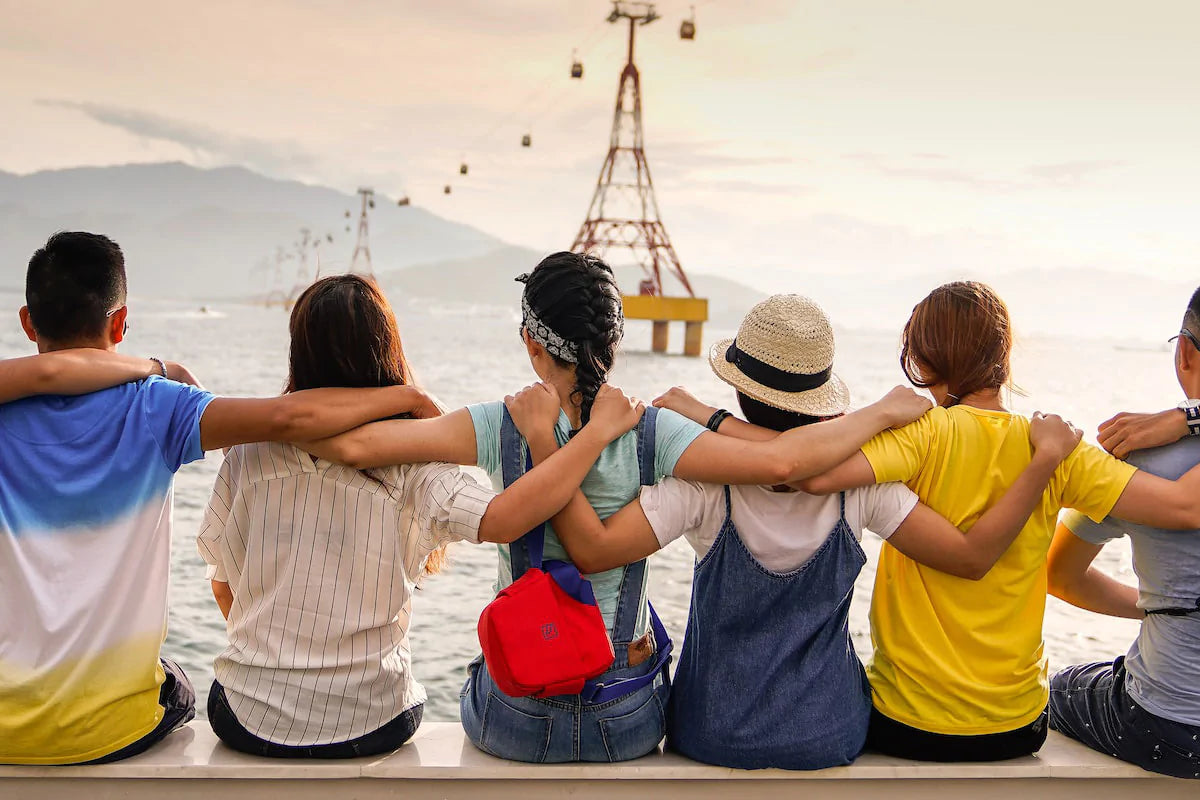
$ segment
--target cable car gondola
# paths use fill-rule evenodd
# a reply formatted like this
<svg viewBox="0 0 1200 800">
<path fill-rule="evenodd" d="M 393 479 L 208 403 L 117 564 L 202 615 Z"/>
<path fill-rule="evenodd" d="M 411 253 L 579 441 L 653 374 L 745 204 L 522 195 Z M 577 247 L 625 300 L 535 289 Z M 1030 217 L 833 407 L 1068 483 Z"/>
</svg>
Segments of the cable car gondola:
<svg viewBox="0 0 1200 800">
<path fill-rule="evenodd" d="M 694 40 L 695 37 L 694 6 L 691 6 L 691 16 L 682 22 L 680 28 L 679 35 L 681 40 Z"/>
<path fill-rule="evenodd" d="M 397 205 L 402 207 L 410 205 L 410 198 L 406 195 L 402 195 L 397 201 Z"/>
<path fill-rule="evenodd" d="M 527 148 L 531 147 L 531 136 L 528 132 L 522 136 L 521 142 L 521 146 Z"/>
<path fill-rule="evenodd" d="M 583 66 L 577 55 L 577 50 L 573 50 L 572 57 L 572 62 L 570 76 L 573 79 L 582 79 L 583 75 Z"/>
<path fill-rule="evenodd" d="M 445 195 L 448 195 L 452 193 L 452 189 L 451 185 L 448 184 L 444 186 L 444 190 L 443 190 Z"/>
<path fill-rule="evenodd" d="M 461 162 L 459 170 L 460 175 L 468 175 L 469 169 L 467 162 Z"/>
</svg>

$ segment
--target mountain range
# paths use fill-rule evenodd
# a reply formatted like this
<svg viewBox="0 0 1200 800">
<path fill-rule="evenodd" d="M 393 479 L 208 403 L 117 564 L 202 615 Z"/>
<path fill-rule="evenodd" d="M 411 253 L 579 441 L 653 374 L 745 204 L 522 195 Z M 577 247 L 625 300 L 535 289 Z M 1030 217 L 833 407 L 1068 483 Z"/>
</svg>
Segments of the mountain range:
<svg viewBox="0 0 1200 800">
<path fill-rule="evenodd" d="M 197 168 L 179 162 L 54 170 L 22 175 L 0 172 L 0 288 L 21 289 L 28 257 L 55 230 L 80 229 L 106 233 L 123 245 L 133 294 L 206 302 L 263 297 L 272 285 L 277 248 L 293 253 L 302 226 L 323 240 L 320 251 L 324 272 L 346 270 L 354 242 L 360 198 L 334 189 L 268 177 L 241 167 Z M 898 330 L 914 304 L 932 287 L 950 279 L 977 278 L 993 284 L 1010 305 L 1018 332 L 1156 341 L 1171 333 L 1195 284 L 1119 272 L 1033 267 L 986 275 L 970 268 L 917 275 L 890 270 L 890 254 L 861 243 L 879 258 L 877 270 L 844 274 L 798 268 L 775 290 L 799 292 L 818 298 L 839 327 Z M 519 294 L 512 278 L 533 268 L 544 255 L 568 242 L 552 243 L 543 251 L 516 246 L 470 226 L 445 219 L 422 208 L 379 196 L 370 217 L 373 264 L 389 294 L 440 302 L 515 304 Z M 699 295 L 709 297 L 712 322 L 728 329 L 766 293 L 729 277 L 693 274 L 691 279 Z M 629 291 L 640 277 L 640 270 L 613 260 L 619 283 Z M 294 257 L 282 263 L 282 287 L 295 285 L 298 261 Z M 753 253 L 744 264 L 731 264 L 727 274 L 752 276 Z M 317 254 L 309 251 L 310 275 Z"/>
</svg>

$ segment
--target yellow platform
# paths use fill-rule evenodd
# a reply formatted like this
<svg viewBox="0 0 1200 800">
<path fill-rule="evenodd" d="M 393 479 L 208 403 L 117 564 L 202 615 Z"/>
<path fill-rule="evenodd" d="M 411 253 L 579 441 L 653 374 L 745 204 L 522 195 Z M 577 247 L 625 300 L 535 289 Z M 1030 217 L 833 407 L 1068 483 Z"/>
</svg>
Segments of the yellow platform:
<svg viewBox="0 0 1200 800">
<path fill-rule="evenodd" d="M 668 327 L 670 322 L 680 321 L 685 323 L 684 355 L 697 356 L 701 355 L 703 323 L 708 319 L 708 299 L 689 297 L 668 297 L 648 295 L 622 295 L 624 314 L 627 319 L 650 320 L 653 324 L 652 347 L 653 352 L 666 352 L 668 345 Z"/>
</svg>

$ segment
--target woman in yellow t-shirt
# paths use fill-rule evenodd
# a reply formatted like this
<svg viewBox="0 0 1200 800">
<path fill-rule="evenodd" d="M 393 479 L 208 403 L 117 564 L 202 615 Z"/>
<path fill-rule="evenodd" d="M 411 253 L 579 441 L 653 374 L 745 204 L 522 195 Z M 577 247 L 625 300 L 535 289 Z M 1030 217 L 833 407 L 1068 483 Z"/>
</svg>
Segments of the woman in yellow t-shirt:
<svg viewBox="0 0 1200 800">
<path fill-rule="evenodd" d="M 874 657 L 868 668 L 875 703 L 867 746 L 895 756 L 938 761 L 998 760 L 1034 753 L 1046 739 L 1048 690 L 1042 631 L 1047 585 L 1046 560 L 1058 513 L 1066 506 L 1099 521 L 1108 515 L 1183 530 L 1200 523 L 1200 467 L 1174 483 L 1143 473 L 1084 442 L 1058 468 L 1040 504 L 1012 545 L 983 578 L 975 583 L 922 566 L 885 543 L 877 571 L 870 615 Z M 999 498 L 1030 461 L 1029 420 L 1004 408 L 1001 393 L 1010 383 L 1011 325 L 1006 305 L 988 286 L 973 282 L 955 282 L 937 288 L 915 308 L 902 334 L 901 365 L 912 384 L 929 390 L 938 406 L 910 425 L 878 434 L 848 461 L 823 476 L 804 482 L 806 491 L 827 492 L 890 481 L 903 481 L 928 505 L 959 527 L 971 526 Z"/>
</svg>

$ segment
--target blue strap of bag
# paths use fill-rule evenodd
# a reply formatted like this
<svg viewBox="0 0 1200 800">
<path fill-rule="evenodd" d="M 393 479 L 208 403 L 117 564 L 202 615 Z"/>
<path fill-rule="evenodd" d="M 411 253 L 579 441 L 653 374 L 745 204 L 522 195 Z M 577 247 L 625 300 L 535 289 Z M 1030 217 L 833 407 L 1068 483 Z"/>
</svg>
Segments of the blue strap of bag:
<svg viewBox="0 0 1200 800">
<path fill-rule="evenodd" d="M 591 583 L 582 575 L 574 564 L 561 561 L 544 561 L 545 523 L 541 523 L 510 545 L 514 579 L 520 576 L 516 568 L 518 552 L 523 549 L 528 561 L 526 568 L 537 568 L 547 572 L 566 593 L 581 603 L 598 606 Z M 580 695 L 587 702 L 595 704 L 608 702 L 632 693 L 652 683 L 668 667 L 674 645 L 652 605 L 647 602 L 655 645 L 655 660 L 646 674 L 606 682 L 588 681 Z M 657 408 L 647 407 L 637 429 L 640 485 L 654 485 L 656 476 L 654 462 Z M 501 427 L 501 453 L 503 485 L 507 488 L 521 476 L 521 437 L 505 407 Z M 531 455 L 526 450 L 524 462 L 525 473 L 533 468 Z"/>
</svg>

